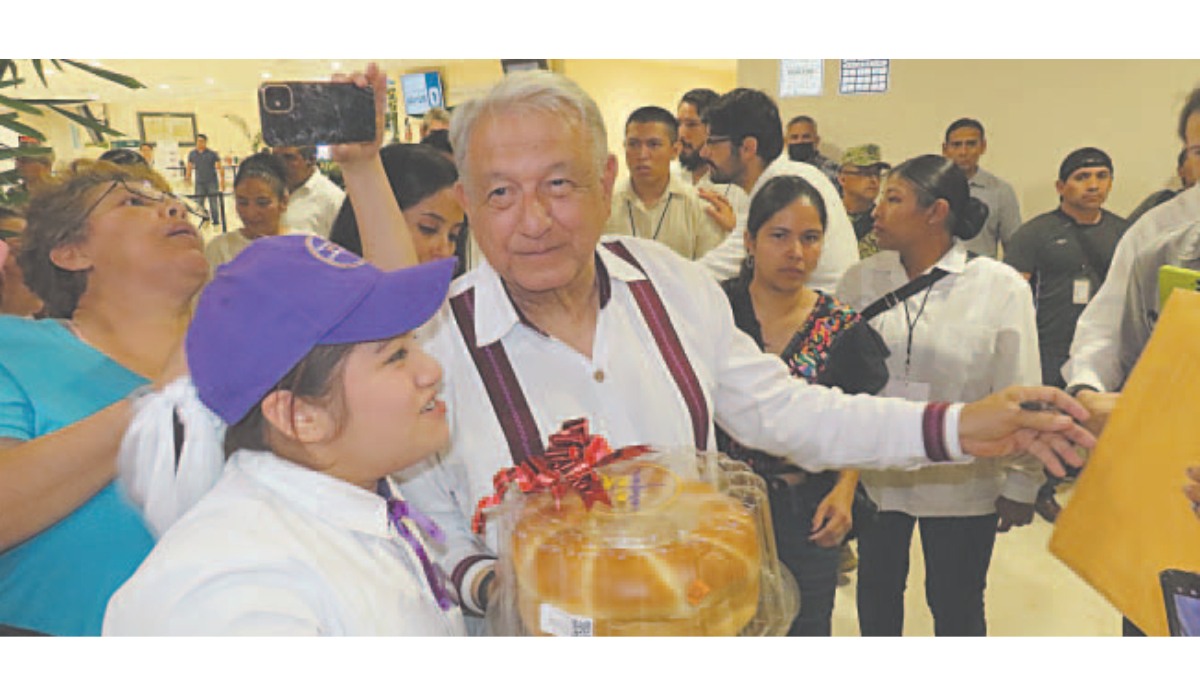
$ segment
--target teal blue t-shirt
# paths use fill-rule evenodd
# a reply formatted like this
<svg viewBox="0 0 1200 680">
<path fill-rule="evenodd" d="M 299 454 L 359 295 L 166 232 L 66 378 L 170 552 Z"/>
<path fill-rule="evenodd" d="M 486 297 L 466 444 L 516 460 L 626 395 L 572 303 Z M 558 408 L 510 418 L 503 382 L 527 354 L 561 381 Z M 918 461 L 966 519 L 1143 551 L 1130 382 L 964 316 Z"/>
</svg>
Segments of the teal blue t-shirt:
<svg viewBox="0 0 1200 680">
<path fill-rule="evenodd" d="M 99 635 L 108 599 L 136 570 L 155 544 L 137 511 L 125 499 L 113 482 L 65 519 L 0 555 L 0 622 L 59 636 Z M 76 338 L 56 320 L 39 321 L 0 316 L 0 437 L 28 441 L 66 427 L 112 405 L 147 381 Z"/>
</svg>

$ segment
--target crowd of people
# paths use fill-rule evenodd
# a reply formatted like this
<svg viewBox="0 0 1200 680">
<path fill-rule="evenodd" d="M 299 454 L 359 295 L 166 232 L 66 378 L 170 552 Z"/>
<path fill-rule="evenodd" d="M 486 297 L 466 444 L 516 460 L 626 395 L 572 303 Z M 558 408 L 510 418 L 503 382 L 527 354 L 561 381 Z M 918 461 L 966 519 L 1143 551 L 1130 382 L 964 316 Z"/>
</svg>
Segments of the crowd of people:
<svg viewBox="0 0 1200 680">
<path fill-rule="evenodd" d="M 690 90 L 672 111 L 649 104 L 631 113 L 622 132 L 627 178 L 621 180 L 596 101 L 566 77 L 546 72 L 509 74 L 485 95 L 429 118 L 422 145 L 382 144 L 385 77 L 373 67 L 351 80 L 375 87 L 379 137 L 373 142 L 332 147 L 346 186 L 338 188 L 315 167 L 314 149 L 273 149 L 242 160 L 233 181 L 239 228 L 204 242 L 201 228 L 212 212 L 174 194 L 141 152 L 115 153 L 36 178 L 24 209 L 0 213 L 0 234 L 7 251 L 0 287 L 0 625 L 55 635 L 441 635 L 484 634 L 500 539 L 493 525 L 477 536 L 470 519 L 497 472 L 540 452 L 561 423 L 583 416 L 616 447 L 648 443 L 720 450 L 749 464 L 768 486 L 778 556 L 799 584 L 801 608 L 788 634 L 828 637 L 839 570 L 857 561 L 857 614 L 863 635 L 901 635 L 912 530 L 920 526 L 928 601 L 938 636 L 986 635 L 984 596 L 996 535 L 1058 512 L 1053 491 L 1094 443 L 1156 319 L 1155 275 L 1161 263 L 1195 267 L 1200 205 L 1194 189 L 1160 197 L 1133 223 L 1103 209 L 1115 173 L 1109 155 L 1090 146 L 1067 155 L 1058 171 L 1059 208 L 1023 223 L 1012 186 L 979 167 L 987 143 L 982 123 L 966 118 L 949 125 L 941 152 L 890 164 L 870 140 L 849 147 L 837 163 L 821 155 L 816 120 L 802 115 L 784 124 L 775 101 L 758 90 Z M 1200 88 L 1180 113 L 1180 178 L 1200 169 Z M 217 472 L 176 494 L 194 460 L 218 460 Z M 1200 470 L 1191 470 L 1180 498 L 1200 517 Z"/>
</svg>

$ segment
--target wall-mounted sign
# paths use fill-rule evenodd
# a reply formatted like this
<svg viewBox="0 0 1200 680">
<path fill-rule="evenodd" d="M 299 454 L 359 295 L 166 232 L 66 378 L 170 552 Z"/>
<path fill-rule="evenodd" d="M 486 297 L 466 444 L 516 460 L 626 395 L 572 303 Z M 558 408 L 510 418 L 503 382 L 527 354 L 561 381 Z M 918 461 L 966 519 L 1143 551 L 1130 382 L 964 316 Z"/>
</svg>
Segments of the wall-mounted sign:
<svg viewBox="0 0 1200 680">
<path fill-rule="evenodd" d="M 435 71 L 424 73 L 401 75 L 401 88 L 404 99 L 406 115 L 411 116 L 422 116 L 432 108 L 445 108 L 441 79 L 439 73 Z"/>
<path fill-rule="evenodd" d="M 883 93 L 888 91 L 890 76 L 890 60 L 884 59 L 863 59 L 859 60 L 841 60 L 839 84 L 839 91 L 843 94 Z"/>
<path fill-rule="evenodd" d="M 820 96 L 823 92 L 823 71 L 824 59 L 780 59 L 780 98 L 808 96 Z"/>
</svg>

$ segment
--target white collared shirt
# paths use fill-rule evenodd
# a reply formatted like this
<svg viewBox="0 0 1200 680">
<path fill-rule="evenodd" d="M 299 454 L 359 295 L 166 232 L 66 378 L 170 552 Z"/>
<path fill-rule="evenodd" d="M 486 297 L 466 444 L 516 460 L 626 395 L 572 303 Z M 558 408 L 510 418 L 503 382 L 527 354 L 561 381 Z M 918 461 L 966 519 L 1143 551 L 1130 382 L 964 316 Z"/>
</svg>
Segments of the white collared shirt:
<svg viewBox="0 0 1200 680">
<path fill-rule="evenodd" d="M 325 176 L 319 170 L 315 169 L 307 181 L 289 195 L 287 208 L 281 220 L 290 232 L 309 232 L 325 238 L 329 237 L 333 224 L 345 198 L 345 192 Z"/>
<path fill-rule="evenodd" d="M 921 431 L 923 404 L 848 395 L 793 379 L 778 357 L 762 353 L 751 338 L 736 328 L 727 298 L 706 270 L 679 257 L 663 245 L 640 239 L 607 237 L 624 243 L 647 271 L 664 304 L 716 421 L 739 442 L 787 456 L 808 470 L 853 466 L 906 467 L 928 463 Z M 592 433 L 605 437 L 614 448 L 631 445 L 692 446 L 694 442 L 689 412 L 627 285 L 646 277 L 602 246 L 596 250 L 611 283 L 611 297 L 598 314 L 591 359 L 522 323 L 495 270 L 486 261 L 451 285 L 450 297 L 474 286 L 477 341 L 482 347 L 500 338 L 529 404 L 543 442 L 567 420 L 586 416 Z M 441 362 L 452 434 L 451 447 L 435 466 L 415 466 L 406 471 L 405 495 L 447 531 L 446 571 L 451 572 L 465 557 L 497 549 L 495 523 L 487 525 L 486 545 L 472 536 L 469 522 L 479 500 L 492 493 L 495 472 L 515 465 L 482 381 L 447 305 L 436 317 L 424 347 Z M 946 437 L 954 459 L 965 458 L 958 444 L 958 406 L 947 414 Z M 708 448 L 715 448 L 712 423 L 708 428 Z M 471 583 L 476 567 L 466 573 L 465 583 Z"/>
<path fill-rule="evenodd" d="M 705 203 L 696 190 L 677 176 L 671 175 L 666 189 L 653 206 L 647 206 L 636 193 L 629 178 L 621 180 L 614 190 L 611 210 L 604 233 L 651 239 L 664 244 L 686 259 L 695 260 L 720 243 L 726 236 L 704 211 Z"/>
<path fill-rule="evenodd" d="M 300 635 L 361 636 L 400 636 L 465 635 L 464 619 L 456 606 L 445 612 L 439 608 L 415 552 L 389 523 L 385 500 L 378 495 L 322 473 L 303 468 L 267 452 L 241 450 L 230 459 L 218 484 L 167 532 L 135 574 L 110 600 L 104 623 L 104 635 L 261 636 Z M 414 535 L 420 530 L 408 523 Z"/>
<path fill-rule="evenodd" d="M 767 167 L 750 192 L 748 203 L 752 203 L 759 190 L 771 179 L 780 175 L 794 175 L 805 179 L 817 189 L 824 200 L 828 219 L 821 258 L 808 283 L 810 287 L 832 295 L 843 273 L 859 259 L 856 235 L 837 189 L 821 170 L 809 164 L 791 161 L 784 154 Z M 699 262 L 708 269 L 718 282 L 737 276 L 746 254 L 744 236 L 746 229 L 746 220 L 739 216 L 738 223 L 721 244 L 707 253 Z"/>
<path fill-rule="evenodd" d="M 1192 187 L 1171 200 L 1148 211 L 1124 233 L 1115 250 L 1105 281 L 1079 318 L 1070 351 L 1070 357 L 1061 370 L 1067 385 L 1089 385 L 1102 391 L 1119 390 L 1128 375 L 1122 367 L 1118 347 L 1118 341 L 1125 300 L 1135 259 L 1167 234 L 1181 232 L 1200 218 L 1200 188 Z"/>
<path fill-rule="evenodd" d="M 896 391 L 902 382 L 928 386 L 928 399 L 934 401 L 973 402 L 1012 385 L 1039 385 L 1041 376 L 1036 319 L 1029 284 L 1010 266 L 982 256 L 968 262 L 964 244 L 958 240 L 935 266 L 950 273 L 919 294 L 871 320 L 871 325 L 882 335 L 891 353 L 887 361 L 890 377 L 889 392 Z M 861 480 L 882 510 L 898 510 L 917 516 L 975 516 L 994 513 L 994 502 L 1000 494 L 1015 501 L 1033 503 L 1042 480 L 1041 468 L 1032 457 L 1022 456 L 1018 459 L 979 459 L 965 464 L 910 471 L 862 471 Z M 849 268 L 837 290 L 837 299 L 857 309 L 861 309 L 909 282 L 896 251 L 883 251 Z M 910 319 L 913 327 L 911 365 L 906 372 Z"/>
</svg>

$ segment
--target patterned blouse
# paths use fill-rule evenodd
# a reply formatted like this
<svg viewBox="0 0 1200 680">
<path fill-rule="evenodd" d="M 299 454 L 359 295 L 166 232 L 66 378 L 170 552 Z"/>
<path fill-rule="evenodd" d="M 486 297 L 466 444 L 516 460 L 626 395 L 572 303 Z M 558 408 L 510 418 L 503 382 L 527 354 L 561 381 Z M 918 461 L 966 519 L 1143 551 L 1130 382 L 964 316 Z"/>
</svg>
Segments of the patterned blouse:
<svg viewBox="0 0 1200 680">
<path fill-rule="evenodd" d="M 811 383 L 817 382 L 828 361 L 830 348 L 841 335 L 860 320 L 859 313 L 830 296 L 818 291 L 818 299 L 803 325 L 794 335 L 781 355 L 793 376 Z M 718 448 L 734 458 L 748 463 L 756 473 L 766 477 L 801 470 L 785 459 L 742 446 L 718 428 Z M 721 284 L 730 300 L 736 325 L 754 339 L 760 349 L 764 348 L 761 329 L 754 310 L 747 283 L 735 278 Z"/>
</svg>

